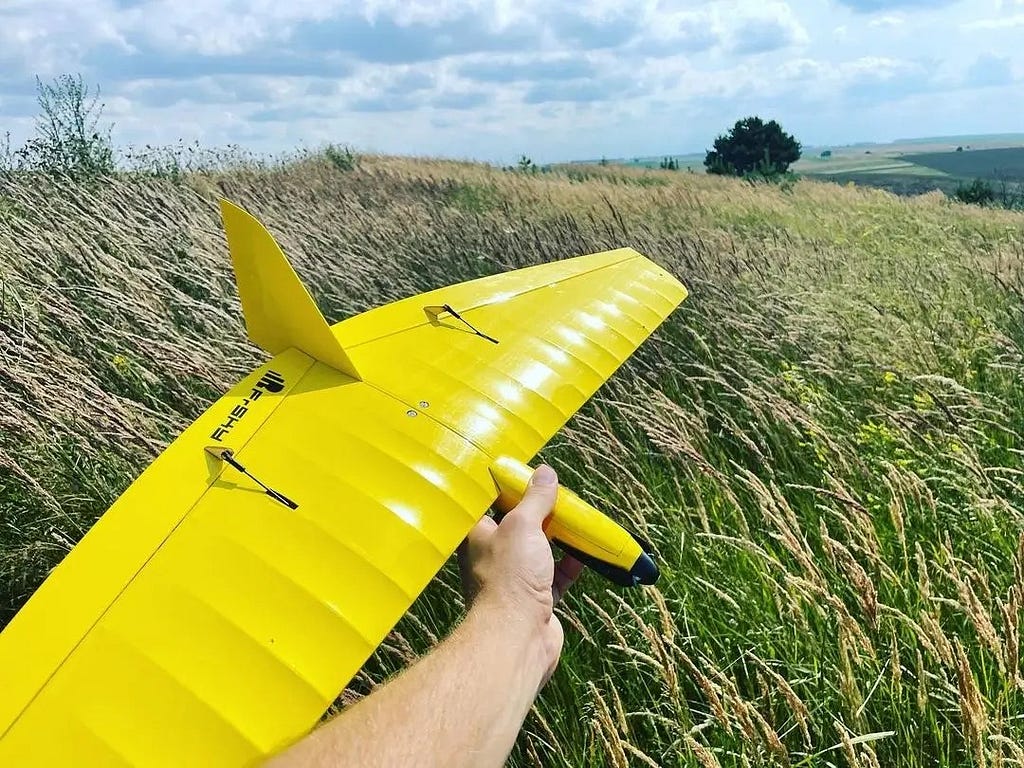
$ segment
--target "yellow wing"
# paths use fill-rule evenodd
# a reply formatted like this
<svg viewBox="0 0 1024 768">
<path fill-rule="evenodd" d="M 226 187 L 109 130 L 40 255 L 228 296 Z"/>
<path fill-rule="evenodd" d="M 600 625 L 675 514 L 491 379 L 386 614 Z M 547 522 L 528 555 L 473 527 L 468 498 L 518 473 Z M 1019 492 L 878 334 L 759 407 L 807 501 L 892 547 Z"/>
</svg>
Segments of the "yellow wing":
<svg viewBox="0 0 1024 768">
<path fill-rule="evenodd" d="M 488 454 L 529 460 L 611 375 L 687 295 L 682 285 L 664 270 L 632 249 L 620 249 L 537 266 L 461 284 L 406 299 L 336 324 L 333 331 L 365 379 L 414 408 L 421 408 Z"/>
<path fill-rule="evenodd" d="M 639 254 L 625 250 L 573 259 L 458 285 L 382 307 L 334 326 L 332 339 L 323 335 L 319 312 L 296 291 L 297 279 L 286 264 L 262 265 L 294 304 L 274 304 L 253 281 L 242 295 L 248 327 L 283 351 L 214 404 L 142 474 L 63 561 L 0 636 L 0 765 L 240 766 L 253 764 L 309 730 L 500 493 L 488 469 L 498 456 L 528 460 L 686 295 L 681 285 Z M 241 285 L 250 260 L 284 258 L 251 245 L 266 241 L 249 232 L 250 253 L 235 259 Z M 259 225 L 225 205 L 225 219 L 237 231 Z M 226 448 L 231 462 L 216 457 Z"/>
</svg>

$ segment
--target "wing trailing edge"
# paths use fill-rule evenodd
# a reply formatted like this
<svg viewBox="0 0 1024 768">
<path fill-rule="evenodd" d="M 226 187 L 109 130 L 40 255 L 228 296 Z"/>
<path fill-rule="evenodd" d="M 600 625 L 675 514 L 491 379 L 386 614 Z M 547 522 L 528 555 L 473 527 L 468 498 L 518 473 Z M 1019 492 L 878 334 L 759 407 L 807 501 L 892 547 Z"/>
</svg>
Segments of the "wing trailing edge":
<svg viewBox="0 0 1024 768">
<path fill-rule="evenodd" d="M 243 209 L 222 198 L 220 207 L 243 310 L 248 338 L 274 356 L 292 347 L 355 379 L 361 378 L 354 364 L 335 336 L 310 295 L 289 263 L 273 237 L 259 221 Z"/>
</svg>

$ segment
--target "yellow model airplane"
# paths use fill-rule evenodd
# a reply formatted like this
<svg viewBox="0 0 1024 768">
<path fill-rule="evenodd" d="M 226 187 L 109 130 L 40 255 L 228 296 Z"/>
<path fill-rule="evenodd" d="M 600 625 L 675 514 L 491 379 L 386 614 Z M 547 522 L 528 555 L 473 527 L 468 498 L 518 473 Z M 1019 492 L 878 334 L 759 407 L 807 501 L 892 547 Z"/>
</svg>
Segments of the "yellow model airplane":
<svg viewBox="0 0 1024 768">
<path fill-rule="evenodd" d="M 329 327 L 269 233 L 244 210 L 222 201 L 222 212 L 250 338 L 273 355 L 187 428 L 114 503 L 0 634 L 0 766 L 250 766 L 307 733 L 491 505 L 506 510 L 519 501 L 531 474 L 526 463 L 687 295 L 683 286 L 667 272 L 630 248 L 594 254 L 467 282 L 389 304 Z M 549 537 L 619 584 L 652 583 L 658 571 L 642 545 L 605 516 L 563 488 L 545 530 Z"/>
</svg>

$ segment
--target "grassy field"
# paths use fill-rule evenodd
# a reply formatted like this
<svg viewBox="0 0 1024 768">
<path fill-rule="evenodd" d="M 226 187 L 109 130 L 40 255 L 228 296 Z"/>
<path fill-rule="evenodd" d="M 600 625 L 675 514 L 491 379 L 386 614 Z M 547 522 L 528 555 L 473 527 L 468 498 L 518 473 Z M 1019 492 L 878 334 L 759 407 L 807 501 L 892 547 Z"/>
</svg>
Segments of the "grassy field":
<svg viewBox="0 0 1024 768">
<path fill-rule="evenodd" d="M 1024 766 L 1024 674 L 1020 662 L 1020 613 L 1024 598 L 1024 422 L 1024 214 L 964 207 L 936 195 L 916 199 L 805 181 L 785 189 L 696 174 L 609 169 L 526 175 L 461 164 L 370 157 L 349 173 L 317 158 L 279 169 L 190 174 L 179 181 L 127 176 L 84 185 L 22 177 L 0 178 L 0 619 L 5 621 L 106 507 L 181 428 L 262 357 L 246 340 L 216 207 L 223 194 L 258 214 L 278 237 L 331 320 L 461 278 L 623 245 L 637 247 L 686 282 L 692 297 L 543 452 L 567 484 L 653 540 L 665 574 L 658 587 L 621 593 L 586 576 L 562 609 L 568 636 L 562 665 L 531 715 L 511 761 L 513 766 Z M 455 572 L 446 568 L 346 692 L 347 701 L 361 695 L 432 645 L 461 615 Z"/>
<path fill-rule="evenodd" d="M 867 155 L 859 156 L 841 155 L 836 157 L 824 158 L 811 157 L 801 159 L 794 167 L 795 171 L 810 176 L 826 176 L 846 174 L 904 174 L 930 176 L 946 176 L 944 172 L 920 166 L 912 162 L 913 156 L 903 158 L 892 155 Z"/>
</svg>

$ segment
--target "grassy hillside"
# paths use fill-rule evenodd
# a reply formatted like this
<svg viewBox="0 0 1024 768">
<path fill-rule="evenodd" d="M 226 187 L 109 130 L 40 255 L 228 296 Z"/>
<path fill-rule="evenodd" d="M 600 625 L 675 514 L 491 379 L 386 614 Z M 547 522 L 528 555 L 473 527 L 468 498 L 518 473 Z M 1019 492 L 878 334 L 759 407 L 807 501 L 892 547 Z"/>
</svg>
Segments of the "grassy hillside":
<svg viewBox="0 0 1024 768">
<path fill-rule="evenodd" d="M 659 587 L 624 593 L 586 576 L 563 609 L 569 633 L 563 663 L 529 720 L 512 759 L 515 766 L 1008 765 L 1024 763 L 1024 675 L 1018 654 L 1024 585 L 1022 450 L 1024 394 L 1024 215 L 957 206 L 937 195 L 901 201 L 884 193 L 802 182 L 787 190 L 698 175 L 605 169 L 527 176 L 456 164 L 372 158 L 350 173 L 315 159 L 280 170 L 190 175 L 180 181 L 124 177 L 84 187 L 38 179 L 0 179 L 0 604 L 5 621 L 83 532 L 174 434 L 261 357 L 246 341 L 214 201 L 223 194 L 257 213 L 275 233 L 331 319 L 458 279 L 621 245 L 633 245 L 680 276 L 692 297 L 543 453 L 569 485 L 653 539 L 664 567 Z M 430 645 L 461 613 L 454 572 L 447 570 L 354 682 L 347 697 L 359 696 Z"/>
</svg>

